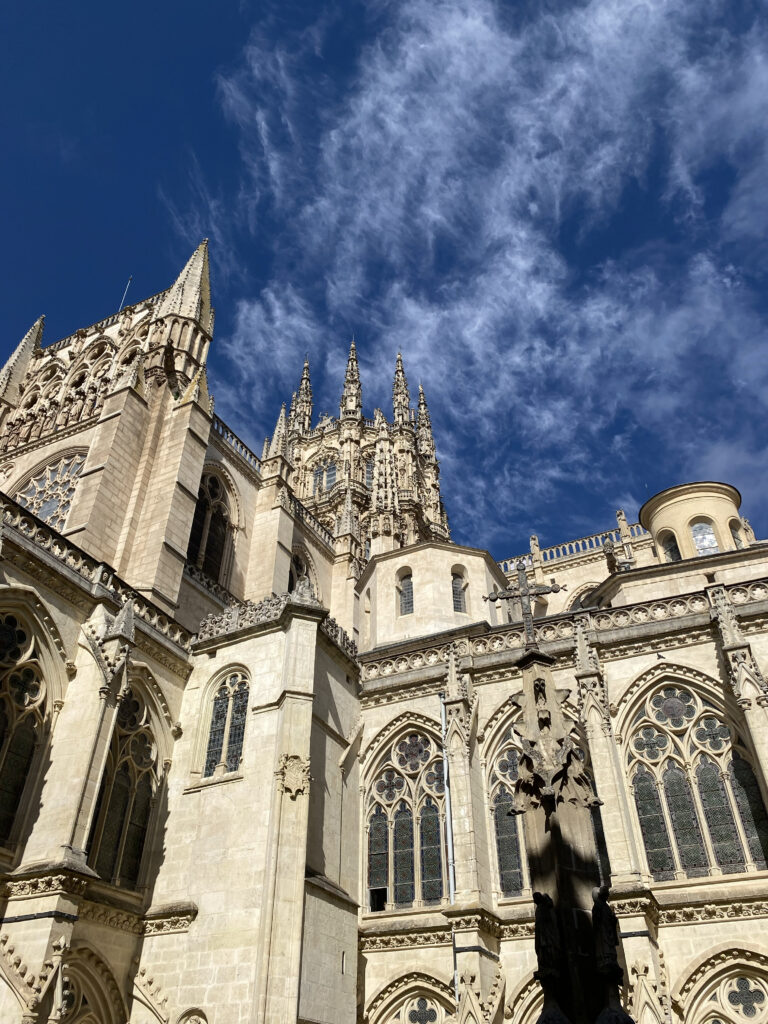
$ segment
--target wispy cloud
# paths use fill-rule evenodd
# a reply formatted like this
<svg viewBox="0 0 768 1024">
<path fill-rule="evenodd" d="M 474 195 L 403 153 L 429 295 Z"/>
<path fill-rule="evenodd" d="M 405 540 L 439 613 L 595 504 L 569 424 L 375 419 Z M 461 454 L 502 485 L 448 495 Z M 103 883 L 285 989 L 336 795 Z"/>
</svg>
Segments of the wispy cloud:
<svg viewBox="0 0 768 1024">
<path fill-rule="evenodd" d="M 236 71 L 218 81 L 222 107 L 239 134 L 243 170 L 235 212 L 216 206 L 216 215 L 244 220 L 269 255 L 259 294 L 241 295 L 227 350 L 233 361 L 225 403 L 251 403 L 256 421 L 269 427 L 277 412 L 276 389 L 289 399 L 306 349 L 311 353 L 321 407 L 335 408 L 349 331 L 359 336 L 367 404 L 388 403 L 395 351 L 402 349 L 411 381 L 423 380 L 433 412 L 448 504 L 458 539 L 493 547 L 521 541 L 535 524 L 544 535 L 580 528 L 584 513 L 611 516 L 613 494 L 639 494 L 646 481 L 661 487 L 710 466 L 748 477 L 764 456 L 755 443 L 735 462 L 717 455 L 738 443 L 737 402 L 749 401 L 753 422 L 766 426 L 765 311 L 759 292 L 768 216 L 764 99 L 768 89 L 764 28 L 746 6 L 736 14 L 727 0 L 692 5 L 685 0 L 650 0 L 630 6 L 618 0 L 503 7 L 486 0 L 395 0 L 376 9 L 377 25 L 360 46 L 343 89 L 335 88 L 322 64 L 335 27 L 328 18 L 307 31 L 277 38 L 258 27 Z"/>
</svg>

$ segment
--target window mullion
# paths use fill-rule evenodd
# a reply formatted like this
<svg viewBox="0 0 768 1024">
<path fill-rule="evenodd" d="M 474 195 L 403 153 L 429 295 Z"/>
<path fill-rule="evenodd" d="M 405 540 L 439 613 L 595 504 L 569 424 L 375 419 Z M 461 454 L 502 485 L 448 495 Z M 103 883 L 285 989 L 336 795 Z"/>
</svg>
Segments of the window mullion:
<svg viewBox="0 0 768 1024">
<path fill-rule="evenodd" d="M 659 798 L 660 804 L 670 840 L 670 846 L 674 862 L 675 876 L 678 879 L 687 879 L 687 874 L 682 864 L 678 849 L 678 841 L 667 802 L 665 788 L 661 779 L 652 772 L 653 780 L 656 787 Z"/>
<path fill-rule="evenodd" d="M 226 772 L 229 743 L 229 735 L 234 703 L 234 692 L 230 686 L 229 692 L 227 710 L 227 715 L 223 735 L 221 755 L 221 759 L 215 768 L 221 767 Z"/>
<path fill-rule="evenodd" d="M 133 770 L 131 770 L 131 779 L 132 785 L 130 797 L 127 803 L 125 814 L 123 820 L 113 876 L 112 884 L 119 884 L 125 845 L 136 795 L 138 784 L 138 780 L 135 776 Z"/>
<path fill-rule="evenodd" d="M 388 899 L 386 905 L 387 910 L 395 910 L 394 871 L 394 818 L 393 807 L 387 812 L 388 842 L 388 860 L 387 864 L 388 880 Z"/>
<path fill-rule="evenodd" d="M 208 501 L 206 504 L 206 513 L 201 533 L 200 545 L 196 562 L 198 568 L 201 569 L 203 565 L 212 515 L 212 505 Z"/>
<path fill-rule="evenodd" d="M 114 787 L 114 783 L 117 773 L 117 766 L 107 779 L 99 819 L 96 824 L 93 841 L 89 855 L 93 862 L 97 863 L 100 853 L 100 849 L 103 836 L 103 832 Z M 106 766 L 103 773 L 107 774 L 110 770 Z M 103 775 L 100 784 L 104 777 Z"/>
<path fill-rule="evenodd" d="M 693 769 L 690 762 L 685 762 L 685 768 L 693 798 L 695 811 L 701 824 L 700 829 L 709 865 L 709 876 L 716 876 L 724 874 L 718 865 L 711 839 L 709 824 L 706 818 L 699 790 L 699 783 L 697 774 Z"/>
</svg>

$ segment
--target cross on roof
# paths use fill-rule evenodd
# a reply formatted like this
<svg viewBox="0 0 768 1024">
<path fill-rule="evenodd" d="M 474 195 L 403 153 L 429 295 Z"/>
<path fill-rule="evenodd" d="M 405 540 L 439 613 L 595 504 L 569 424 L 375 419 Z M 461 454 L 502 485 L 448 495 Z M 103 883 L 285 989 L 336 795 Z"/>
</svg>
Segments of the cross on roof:
<svg viewBox="0 0 768 1024">
<path fill-rule="evenodd" d="M 493 601 L 502 600 L 520 600 L 522 608 L 523 621 L 526 638 L 526 647 L 531 648 L 536 647 L 531 599 L 551 593 L 556 593 L 567 589 L 565 585 L 559 585 L 552 578 L 549 585 L 535 584 L 529 584 L 525 563 L 522 559 L 516 562 L 517 585 L 508 587 L 504 591 L 493 593 L 483 599 Z"/>
</svg>

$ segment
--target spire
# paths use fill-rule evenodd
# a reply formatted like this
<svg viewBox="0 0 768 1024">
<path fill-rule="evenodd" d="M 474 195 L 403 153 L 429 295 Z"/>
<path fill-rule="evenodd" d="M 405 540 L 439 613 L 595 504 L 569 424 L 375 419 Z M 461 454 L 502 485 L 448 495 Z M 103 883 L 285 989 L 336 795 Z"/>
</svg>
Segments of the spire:
<svg viewBox="0 0 768 1024">
<path fill-rule="evenodd" d="M 0 372 L 0 399 L 11 406 L 16 406 L 20 397 L 20 386 L 27 372 L 31 360 L 34 354 L 40 351 L 44 324 L 44 316 L 40 316 L 26 333 L 5 365 Z"/>
<path fill-rule="evenodd" d="M 295 410 L 296 424 L 297 429 L 303 433 L 307 433 L 311 430 L 312 412 L 312 390 L 310 381 L 309 360 L 305 358 L 303 370 L 298 393 L 298 397 Z"/>
<path fill-rule="evenodd" d="M 283 402 L 270 445 L 268 454 L 270 458 L 277 456 L 285 456 L 287 451 L 287 433 L 286 406 Z"/>
<path fill-rule="evenodd" d="M 340 414 L 343 419 L 345 416 L 358 418 L 362 416 L 362 393 L 355 342 L 353 338 L 351 343 L 345 376 L 344 387 L 341 399 Z"/>
<path fill-rule="evenodd" d="M 411 422 L 410 405 L 410 397 L 401 354 L 398 351 L 393 387 L 394 425 L 404 425 Z"/>
<path fill-rule="evenodd" d="M 288 428 L 289 432 L 294 432 L 296 429 L 296 415 L 297 393 L 293 391 L 288 416 Z"/>
<path fill-rule="evenodd" d="M 161 300 L 157 312 L 157 317 L 178 316 L 195 320 L 208 335 L 213 333 L 213 313 L 210 300 L 210 289 L 208 240 L 204 239 L 194 252 L 175 282 Z"/>
<path fill-rule="evenodd" d="M 424 457 L 433 460 L 435 457 L 435 447 L 430 416 L 422 385 L 419 383 L 419 394 L 417 418 L 416 424 L 417 428 L 417 445 L 419 453 Z"/>
</svg>

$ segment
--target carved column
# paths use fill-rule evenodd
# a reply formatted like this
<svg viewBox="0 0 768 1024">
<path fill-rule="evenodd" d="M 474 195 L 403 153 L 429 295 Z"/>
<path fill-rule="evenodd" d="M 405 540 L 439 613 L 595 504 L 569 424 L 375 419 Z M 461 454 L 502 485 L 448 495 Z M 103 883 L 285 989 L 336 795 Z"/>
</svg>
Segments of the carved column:
<svg viewBox="0 0 768 1024">
<path fill-rule="evenodd" d="M 609 710 L 605 683 L 595 651 L 590 647 L 587 616 L 579 616 L 576 621 L 576 661 L 580 711 L 588 742 L 595 785 L 602 804 L 600 811 L 607 850 L 611 866 L 612 884 L 638 882 L 641 877 L 640 858 L 624 783 L 620 745 L 614 732 Z"/>
</svg>

